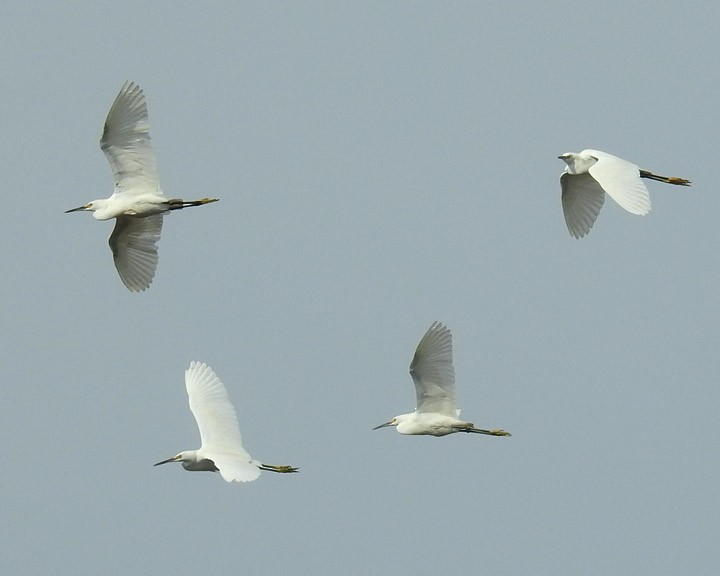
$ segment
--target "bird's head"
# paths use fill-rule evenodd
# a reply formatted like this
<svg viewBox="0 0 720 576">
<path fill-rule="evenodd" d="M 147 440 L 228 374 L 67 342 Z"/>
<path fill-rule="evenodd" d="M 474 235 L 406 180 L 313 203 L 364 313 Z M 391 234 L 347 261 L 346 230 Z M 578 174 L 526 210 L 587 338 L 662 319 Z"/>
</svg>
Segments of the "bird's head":
<svg viewBox="0 0 720 576">
<path fill-rule="evenodd" d="M 88 211 L 93 212 L 94 219 L 103 220 L 117 216 L 117 211 L 107 199 L 97 199 L 82 206 L 64 211 L 68 213 L 80 211 Z"/>
<path fill-rule="evenodd" d="M 597 157 L 592 155 L 588 149 L 578 153 L 567 152 L 557 157 L 567 163 L 566 172 L 570 174 L 581 174 L 589 171 L 590 168 L 598 161 Z"/>
<path fill-rule="evenodd" d="M 398 420 L 396 416 L 389 421 L 375 427 L 371 430 L 376 430 L 385 427 L 396 426 L 398 422 Z"/>
<path fill-rule="evenodd" d="M 97 210 L 93 201 L 82 206 L 80 206 L 76 208 L 70 209 L 65 211 L 65 213 L 68 213 L 80 211 L 92 211 Z"/>
<path fill-rule="evenodd" d="M 170 458 L 156 463 L 154 466 L 160 465 L 173 462 L 179 462 L 183 463 L 196 461 L 195 455 L 195 451 L 186 451 L 178 454 Z"/>
</svg>

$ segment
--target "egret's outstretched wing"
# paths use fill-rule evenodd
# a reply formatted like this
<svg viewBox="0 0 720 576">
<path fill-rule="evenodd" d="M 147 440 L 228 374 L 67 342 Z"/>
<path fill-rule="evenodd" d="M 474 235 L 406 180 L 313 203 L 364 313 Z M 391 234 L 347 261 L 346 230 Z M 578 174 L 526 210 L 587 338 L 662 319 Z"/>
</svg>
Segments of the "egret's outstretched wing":
<svg viewBox="0 0 720 576">
<path fill-rule="evenodd" d="M 224 480 L 228 482 L 247 482 L 256 480 L 261 474 L 261 470 L 249 461 L 244 459 L 238 455 L 215 454 L 213 458 L 215 464 Z"/>
<path fill-rule="evenodd" d="M 158 259 L 157 243 L 160 237 L 163 220 L 163 214 L 146 217 L 117 216 L 115 228 L 109 239 L 109 244 L 112 251 L 115 265 L 122 281 L 129 290 L 136 292 L 146 290 L 151 283 L 157 267 Z"/>
<path fill-rule="evenodd" d="M 452 355 L 452 338 L 450 330 L 439 322 L 434 322 L 423 337 L 418 345 L 413 359 L 410 366 L 410 373 L 415 384 L 417 404 L 416 408 L 418 412 L 431 412 L 456 417 L 455 400 L 455 379 Z"/>
<path fill-rule="evenodd" d="M 126 81 L 108 113 L 100 143 L 101 148 L 106 155 L 112 169 L 117 193 L 137 193 L 154 192 L 159 190 L 159 179 L 157 174 L 155 157 L 150 141 L 148 113 L 144 95 L 140 87 L 132 82 Z"/>
<path fill-rule="evenodd" d="M 189 406 L 197 422 L 201 437 L 201 450 L 234 455 L 241 455 L 249 461 L 251 456 L 243 449 L 241 436 L 235 410 L 231 403 L 224 385 L 210 367 L 203 363 L 193 361 L 185 374 L 186 389 L 189 397 Z"/>
<path fill-rule="evenodd" d="M 576 238 L 580 238 L 586 235 L 592 227 L 604 202 L 605 192 L 597 181 L 588 173 L 573 175 L 564 172 L 561 176 L 562 204 L 565 220 L 569 231 Z"/>
<path fill-rule="evenodd" d="M 645 215 L 651 210 L 651 204 L 648 189 L 641 180 L 638 166 L 620 158 L 597 150 L 585 150 L 584 153 L 588 153 L 599 160 L 589 168 L 590 175 L 597 180 L 600 185 L 619 205 L 629 212 L 638 215 Z"/>
</svg>

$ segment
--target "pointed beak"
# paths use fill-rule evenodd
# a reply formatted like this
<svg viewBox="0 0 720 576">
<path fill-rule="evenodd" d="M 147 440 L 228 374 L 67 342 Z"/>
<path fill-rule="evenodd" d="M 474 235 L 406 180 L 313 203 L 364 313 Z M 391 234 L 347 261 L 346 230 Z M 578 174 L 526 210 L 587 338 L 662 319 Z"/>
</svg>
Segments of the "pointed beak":
<svg viewBox="0 0 720 576">
<path fill-rule="evenodd" d="M 174 462 L 178 461 L 177 456 L 173 456 L 175 457 L 172 457 L 163 461 L 158 462 L 152 466 L 156 466 L 172 462 Z"/>
<path fill-rule="evenodd" d="M 392 421 L 387 421 L 389 422 L 384 423 L 373 428 L 372 430 L 376 430 L 385 427 L 392 426 Z"/>
<path fill-rule="evenodd" d="M 69 213 L 73 212 L 86 210 L 89 208 L 89 204 L 87 204 L 76 208 L 70 209 L 65 211 L 65 213 Z"/>
</svg>

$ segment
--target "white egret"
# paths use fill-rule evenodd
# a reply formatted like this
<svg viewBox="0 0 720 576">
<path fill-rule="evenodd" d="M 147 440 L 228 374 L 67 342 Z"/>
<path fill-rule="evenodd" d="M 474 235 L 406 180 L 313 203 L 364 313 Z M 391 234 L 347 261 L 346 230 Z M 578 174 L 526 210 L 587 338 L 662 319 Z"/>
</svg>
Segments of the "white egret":
<svg viewBox="0 0 720 576">
<path fill-rule="evenodd" d="M 171 458 L 154 464 L 156 466 L 172 462 L 180 462 L 184 469 L 191 471 L 218 471 L 227 482 L 244 482 L 256 480 L 263 470 L 281 473 L 291 473 L 298 472 L 298 468 L 285 465 L 277 466 L 266 464 L 253 459 L 243 448 L 236 413 L 231 403 L 224 385 L 210 367 L 203 363 L 193 361 L 185 372 L 185 381 L 191 410 L 197 422 L 201 438 L 201 448 L 197 450 L 184 451 Z"/>
<path fill-rule="evenodd" d="M 472 423 L 459 420 L 460 410 L 456 410 L 455 395 L 455 379 L 452 354 L 452 338 L 450 330 L 439 322 L 434 322 L 427 331 L 418 345 L 410 367 L 410 373 L 415 384 L 417 404 L 415 412 L 396 416 L 386 423 L 376 426 L 373 430 L 393 425 L 399 433 L 410 435 L 422 435 L 443 436 L 458 432 L 464 432 L 498 436 L 511 436 L 508 432 L 499 429 L 491 430 L 477 429 Z"/>
<path fill-rule="evenodd" d="M 648 190 L 641 178 L 649 179 L 676 185 L 689 186 L 691 181 L 682 178 L 660 176 L 639 168 L 638 166 L 620 158 L 598 150 L 586 149 L 579 153 L 565 153 L 559 156 L 567 165 L 561 176 L 562 204 L 566 223 L 570 234 L 579 239 L 589 233 L 603 204 L 606 193 L 625 210 L 635 215 L 645 215 L 651 210 L 651 204 Z"/>
<path fill-rule="evenodd" d="M 92 211 L 95 219 L 102 220 L 116 218 L 116 223 L 109 241 L 116 267 L 122 281 L 128 289 L 135 292 L 147 289 L 152 281 L 158 262 L 157 245 L 161 232 L 164 212 L 216 202 L 217 199 L 205 198 L 193 201 L 168 198 L 162 193 L 156 168 L 156 159 L 150 142 L 148 113 L 144 95 L 140 87 L 133 82 L 125 82 L 108 114 L 101 139 L 100 145 L 110 164 L 114 176 L 115 186 L 113 194 L 109 198 L 96 200 L 65 212 Z"/>
</svg>

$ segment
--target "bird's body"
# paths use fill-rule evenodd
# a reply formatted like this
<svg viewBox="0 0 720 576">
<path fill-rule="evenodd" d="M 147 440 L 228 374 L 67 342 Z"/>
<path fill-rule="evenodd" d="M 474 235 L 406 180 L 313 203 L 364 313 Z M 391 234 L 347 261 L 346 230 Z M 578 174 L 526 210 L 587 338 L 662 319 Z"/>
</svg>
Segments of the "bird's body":
<svg viewBox="0 0 720 576">
<path fill-rule="evenodd" d="M 145 193 L 135 196 L 130 196 L 126 194 L 113 193 L 110 198 L 103 200 L 96 200 L 91 203 L 94 209 L 93 215 L 96 220 L 107 220 L 124 216 L 131 217 L 145 217 L 164 213 L 169 210 L 168 205 L 168 199 L 164 197 L 161 193 Z"/>
<path fill-rule="evenodd" d="M 191 362 L 189 369 L 185 373 L 186 389 L 188 394 L 190 407 L 198 425 L 201 437 L 201 448 L 182 452 L 173 457 L 155 464 L 155 466 L 171 462 L 180 462 L 185 470 L 219 472 L 226 481 L 246 482 L 258 479 L 261 470 L 283 473 L 297 472 L 299 469 L 289 466 L 276 466 L 263 463 L 252 458 L 244 449 L 235 411 L 230 401 L 225 387 L 209 366 L 203 363 Z"/>
<path fill-rule="evenodd" d="M 568 229 L 575 238 L 580 238 L 589 233 L 604 202 L 606 193 L 628 212 L 639 215 L 646 215 L 651 209 L 649 192 L 641 178 L 645 178 L 672 184 L 686 186 L 690 185 L 690 181 L 681 178 L 660 176 L 641 169 L 636 165 L 620 158 L 598 150 L 586 149 L 579 153 L 565 153 L 558 157 L 567 164 L 561 176 L 562 200 L 563 211 Z"/>
<path fill-rule="evenodd" d="M 458 432 L 466 432 L 496 435 L 510 435 L 508 434 L 497 434 L 498 430 L 494 431 L 476 429 L 472 423 L 463 421 L 455 417 L 434 413 L 413 412 L 394 417 L 396 430 L 401 434 L 412 435 L 430 435 L 439 437 Z"/>
<path fill-rule="evenodd" d="M 399 433 L 409 435 L 431 435 L 437 437 L 459 432 L 475 433 L 496 436 L 511 436 L 508 432 L 501 430 L 488 430 L 476 428 L 473 423 L 458 419 L 460 411 L 455 408 L 455 380 L 452 353 L 452 335 L 448 328 L 439 322 L 434 322 L 420 341 L 410 366 L 410 373 L 414 381 L 416 392 L 416 410 L 411 413 L 399 415 L 387 422 L 374 428 L 377 429 L 388 426 L 394 426 Z"/>
<path fill-rule="evenodd" d="M 117 270 L 124 284 L 130 291 L 142 291 L 148 288 L 154 276 L 158 261 L 157 242 L 161 235 L 163 214 L 168 211 L 215 202 L 217 199 L 206 198 L 190 201 L 168 198 L 162 193 L 156 168 L 156 162 L 150 139 L 148 115 L 144 94 L 137 84 L 127 82 L 122 88 L 108 114 L 100 144 L 110 164 L 114 176 L 115 190 L 109 198 L 96 200 L 66 212 L 91 211 L 96 220 L 116 219 L 116 225 L 109 241 Z"/>
<path fill-rule="evenodd" d="M 219 470 L 213 460 L 198 455 L 198 450 L 192 451 L 185 451 L 180 454 L 181 458 L 181 464 L 184 469 L 190 471 L 201 471 L 218 472 Z"/>
</svg>

